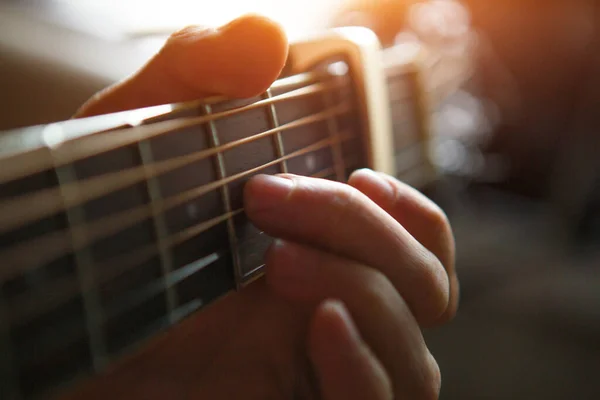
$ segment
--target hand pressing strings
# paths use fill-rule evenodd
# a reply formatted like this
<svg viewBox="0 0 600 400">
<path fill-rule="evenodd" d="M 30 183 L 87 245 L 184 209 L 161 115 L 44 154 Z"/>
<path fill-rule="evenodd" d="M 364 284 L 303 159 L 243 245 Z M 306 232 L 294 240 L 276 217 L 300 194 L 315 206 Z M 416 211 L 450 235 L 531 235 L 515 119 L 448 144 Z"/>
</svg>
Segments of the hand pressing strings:
<svg viewBox="0 0 600 400">
<path fill-rule="evenodd" d="M 224 298 L 169 330 L 145 351 L 127 359 L 96 380 L 70 393 L 69 398 L 86 400 L 116 398 L 171 399 L 297 399 L 350 400 L 433 399 L 439 395 L 440 372 L 422 337 L 421 329 L 449 321 L 457 310 L 458 288 L 454 267 L 454 241 L 445 214 L 422 194 L 388 176 L 368 170 L 355 171 L 347 184 L 293 175 L 256 176 L 245 187 L 245 209 L 251 221 L 267 234 L 280 239 L 266 254 L 266 278 Z M 189 27 L 173 34 L 159 53 L 134 75 L 91 98 L 75 116 L 82 117 L 160 104 L 191 100 L 212 95 L 249 98 L 266 90 L 279 75 L 285 63 L 288 47 L 282 28 L 268 19 L 251 15 L 240 18 L 216 30 Z"/>
</svg>

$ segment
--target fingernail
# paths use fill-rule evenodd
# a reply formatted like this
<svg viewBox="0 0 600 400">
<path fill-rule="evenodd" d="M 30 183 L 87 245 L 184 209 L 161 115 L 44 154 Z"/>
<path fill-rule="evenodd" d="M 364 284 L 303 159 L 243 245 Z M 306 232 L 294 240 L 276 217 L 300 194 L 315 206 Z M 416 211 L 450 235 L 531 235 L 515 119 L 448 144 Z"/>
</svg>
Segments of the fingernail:
<svg viewBox="0 0 600 400">
<path fill-rule="evenodd" d="M 312 251 L 304 247 L 277 239 L 271 248 L 269 256 L 267 260 L 267 277 L 269 281 L 277 287 L 287 289 L 304 287 L 306 283 L 312 281 L 317 273 L 318 265 L 318 256 Z"/>
<path fill-rule="evenodd" d="M 386 178 L 382 173 L 374 171 L 370 169 L 360 169 L 351 175 L 361 175 L 366 178 L 369 182 L 377 187 L 382 193 L 388 197 L 394 196 L 395 190 L 391 183 Z"/>
<path fill-rule="evenodd" d="M 247 185 L 247 190 L 245 200 L 245 205 L 246 211 L 257 212 L 266 211 L 276 207 L 286 200 L 291 192 L 294 185 L 294 180 L 285 177 L 274 175 L 258 175 L 250 180 Z"/>
</svg>

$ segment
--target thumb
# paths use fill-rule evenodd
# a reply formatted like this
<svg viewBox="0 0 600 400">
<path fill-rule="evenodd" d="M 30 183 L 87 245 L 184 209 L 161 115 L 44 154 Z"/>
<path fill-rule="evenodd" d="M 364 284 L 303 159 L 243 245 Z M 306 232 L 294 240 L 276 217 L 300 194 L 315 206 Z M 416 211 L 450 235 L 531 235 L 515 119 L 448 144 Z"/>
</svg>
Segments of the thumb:
<svg viewBox="0 0 600 400">
<path fill-rule="evenodd" d="M 75 116 L 82 117 L 156 105 L 187 101 L 213 95 L 222 95 L 234 98 L 254 96 L 266 90 L 279 75 L 285 63 L 288 49 L 287 39 L 281 27 L 269 19 L 254 15 L 246 15 L 216 29 L 193 26 L 185 28 L 171 35 L 164 46 L 144 67 L 127 79 L 97 94 L 80 109 Z"/>
<path fill-rule="evenodd" d="M 318 307 L 314 315 L 309 332 L 309 341 L 308 346 L 311 359 L 317 374 L 320 386 L 321 396 L 324 400 L 390 400 L 394 397 L 390 380 L 381 364 L 360 337 L 351 317 L 342 302 L 327 300 Z"/>
</svg>

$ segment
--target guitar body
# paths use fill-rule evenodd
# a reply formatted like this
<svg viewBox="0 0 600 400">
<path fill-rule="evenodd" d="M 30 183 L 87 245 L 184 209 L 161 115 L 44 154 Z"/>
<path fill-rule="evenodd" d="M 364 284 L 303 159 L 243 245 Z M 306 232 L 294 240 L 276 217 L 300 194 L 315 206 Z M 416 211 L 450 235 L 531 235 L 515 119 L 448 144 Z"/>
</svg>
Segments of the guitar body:
<svg viewBox="0 0 600 400">
<path fill-rule="evenodd" d="M 230 292 L 256 293 L 263 267 L 263 254 L 272 241 L 250 224 L 244 215 L 242 193 L 244 182 L 254 175 L 286 172 L 343 181 L 357 168 L 369 167 L 392 174 L 421 187 L 436 178 L 430 157 L 428 117 L 434 104 L 450 87 L 442 84 L 441 93 L 428 89 L 423 77 L 435 82 L 440 75 L 423 69 L 422 51 L 383 57 L 376 37 L 364 28 L 345 28 L 293 45 L 284 75 L 264 94 L 253 99 L 233 100 L 214 98 L 200 102 L 162 106 L 6 132 L 0 140 L 0 398 L 27 399 L 61 393 L 76 381 L 111 370 L 124 355 L 138 354 L 145 345 L 171 337 L 188 337 L 192 330 L 217 342 L 222 333 L 194 324 L 198 319 L 209 325 L 215 315 L 208 306 L 201 319 L 186 318 Z M 466 75 L 462 69 L 447 82 L 458 85 Z M 234 300 L 219 299 L 219 307 L 228 307 Z M 163 338 L 160 333 L 176 325 Z"/>
</svg>

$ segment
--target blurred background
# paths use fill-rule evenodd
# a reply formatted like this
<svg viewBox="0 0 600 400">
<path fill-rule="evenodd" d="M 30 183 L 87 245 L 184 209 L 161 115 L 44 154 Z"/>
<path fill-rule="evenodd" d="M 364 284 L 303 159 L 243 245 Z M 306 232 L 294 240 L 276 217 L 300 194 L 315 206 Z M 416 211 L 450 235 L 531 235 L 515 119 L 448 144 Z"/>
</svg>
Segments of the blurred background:
<svg viewBox="0 0 600 400">
<path fill-rule="evenodd" d="M 310 31 L 334 25 L 362 24 L 376 31 L 385 46 L 392 47 L 408 32 L 434 51 L 454 51 L 467 36 L 473 45 L 468 55 L 473 70 L 469 80 L 432 113 L 433 136 L 453 139 L 436 148 L 434 160 L 442 174 L 436 182 L 422 189 L 446 210 L 456 233 L 457 265 L 462 291 L 461 309 L 454 323 L 426 334 L 443 374 L 442 399 L 600 399 L 600 223 L 600 3 L 594 0 L 289 0 L 237 1 L 129 0 L 0 0 L 0 130 L 66 119 L 93 93 L 133 72 L 162 45 L 169 32 L 188 24 L 217 25 L 248 11 L 258 12 L 282 22 L 292 40 Z"/>
</svg>

